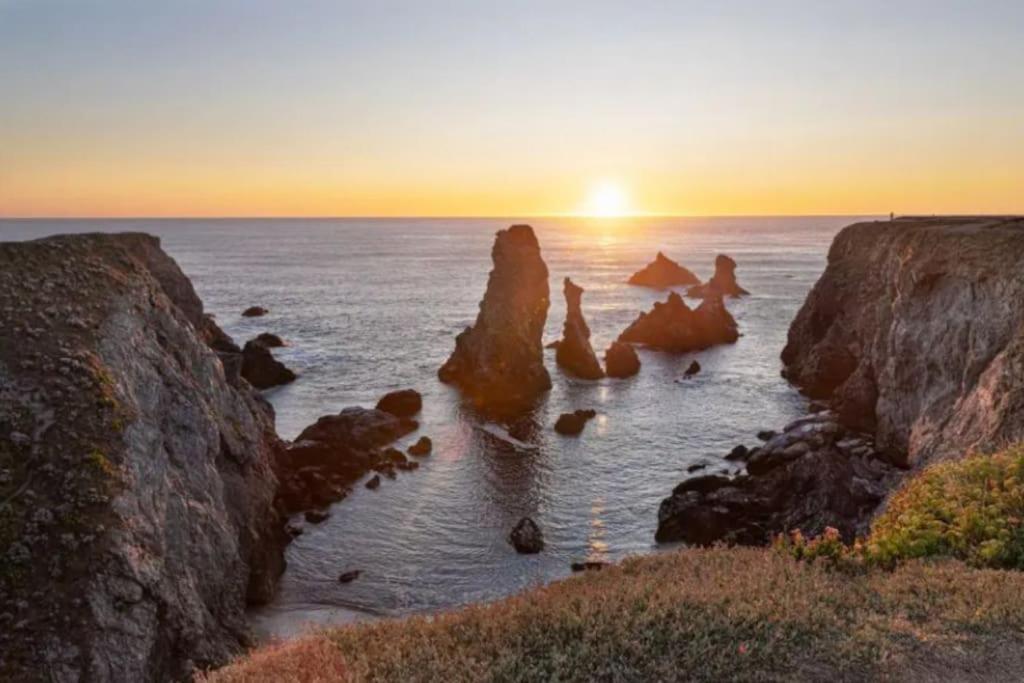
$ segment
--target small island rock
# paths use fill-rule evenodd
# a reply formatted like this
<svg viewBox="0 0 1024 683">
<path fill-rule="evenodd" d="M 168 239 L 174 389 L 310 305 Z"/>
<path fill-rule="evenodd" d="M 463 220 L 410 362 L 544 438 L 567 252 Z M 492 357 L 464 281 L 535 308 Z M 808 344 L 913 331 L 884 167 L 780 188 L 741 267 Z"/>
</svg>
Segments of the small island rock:
<svg viewBox="0 0 1024 683">
<path fill-rule="evenodd" d="M 738 285 L 735 274 L 736 262 L 729 256 L 721 254 L 716 257 L 715 264 L 715 271 L 711 279 L 707 283 L 693 286 L 687 291 L 688 296 L 698 298 L 705 298 L 709 296 L 730 297 L 737 297 L 749 294 L 749 292 Z"/>
<path fill-rule="evenodd" d="M 665 256 L 660 250 L 656 256 L 655 260 L 631 276 L 628 281 L 629 284 L 662 289 L 677 286 L 697 285 L 700 281 L 694 273 Z"/>
<path fill-rule="evenodd" d="M 563 330 L 563 336 L 556 348 L 556 363 L 572 374 L 585 379 L 599 379 L 605 375 L 590 343 L 590 330 L 583 316 L 581 308 L 581 298 L 584 290 L 572 282 L 570 278 L 564 278 L 564 295 L 566 300 L 567 312 Z"/>
<path fill-rule="evenodd" d="M 719 344 L 735 342 L 739 337 L 736 322 L 725 307 L 721 297 L 709 296 L 694 310 L 689 308 L 678 293 L 672 291 L 665 302 L 656 302 L 651 312 L 642 313 L 620 336 L 618 341 L 644 344 L 652 348 L 676 353 L 700 350 Z"/>
<path fill-rule="evenodd" d="M 251 306 L 243 311 L 242 314 L 243 317 L 261 317 L 267 314 L 269 310 L 261 306 Z"/>
<path fill-rule="evenodd" d="M 564 413 L 560 415 L 554 427 L 555 431 L 563 435 L 577 435 L 581 433 L 588 421 L 596 416 L 596 411 L 592 409 L 577 410 L 572 413 Z"/>
<path fill-rule="evenodd" d="M 605 363 L 607 375 L 614 378 L 624 378 L 638 374 L 641 364 L 637 352 L 629 343 L 614 341 L 605 352 Z"/>
</svg>

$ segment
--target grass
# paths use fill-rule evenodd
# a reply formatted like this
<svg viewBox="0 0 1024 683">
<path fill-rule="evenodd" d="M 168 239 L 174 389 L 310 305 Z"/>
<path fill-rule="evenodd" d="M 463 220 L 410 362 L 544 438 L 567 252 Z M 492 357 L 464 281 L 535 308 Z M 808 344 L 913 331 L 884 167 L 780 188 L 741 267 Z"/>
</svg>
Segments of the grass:
<svg viewBox="0 0 1024 683">
<path fill-rule="evenodd" d="M 261 650 L 201 679 L 210 683 L 270 681 L 524 681 L 743 680 L 920 680 L 938 665 L 934 674 L 959 680 L 1011 678 L 1024 664 L 1024 573 L 970 568 L 957 561 L 911 561 L 891 571 L 875 569 L 850 574 L 831 570 L 824 562 L 801 562 L 769 549 L 689 549 L 629 560 L 606 570 L 560 581 L 489 605 L 480 605 L 433 617 L 417 617 L 338 628 Z M 292 662 L 285 677 L 279 673 L 285 660 Z"/>
</svg>

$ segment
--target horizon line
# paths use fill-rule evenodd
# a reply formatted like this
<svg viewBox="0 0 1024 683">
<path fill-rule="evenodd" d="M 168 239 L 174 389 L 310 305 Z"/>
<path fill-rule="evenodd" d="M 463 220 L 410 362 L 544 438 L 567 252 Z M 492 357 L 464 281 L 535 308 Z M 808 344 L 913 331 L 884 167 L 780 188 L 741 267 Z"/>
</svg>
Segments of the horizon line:
<svg viewBox="0 0 1024 683">
<path fill-rule="evenodd" d="M 865 217 L 888 216 L 890 212 L 872 213 L 855 212 L 851 213 L 790 213 L 686 214 L 664 213 L 638 213 L 613 216 L 599 216 L 575 213 L 499 214 L 456 214 L 448 215 L 436 214 L 366 215 L 303 215 L 299 214 L 261 215 L 159 215 L 148 216 L 92 215 L 71 216 L 67 215 L 39 216 L 0 216 L 0 221 L 117 220 L 333 220 L 395 220 L 408 219 L 431 220 L 454 219 L 532 219 L 565 218 L 608 221 L 651 218 L 655 219 L 678 218 L 766 218 L 771 217 L 788 218 L 843 217 L 861 216 Z M 929 215 L 936 216 L 995 216 L 1014 215 L 1005 213 L 935 214 L 908 213 L 895 216 Z"/>
</svg>

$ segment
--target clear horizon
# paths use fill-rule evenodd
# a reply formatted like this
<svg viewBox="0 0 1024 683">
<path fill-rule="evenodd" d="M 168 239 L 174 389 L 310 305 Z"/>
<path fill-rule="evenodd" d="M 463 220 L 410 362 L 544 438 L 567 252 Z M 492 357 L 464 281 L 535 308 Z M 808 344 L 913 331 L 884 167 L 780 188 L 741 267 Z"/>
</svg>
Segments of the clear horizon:
<svg viewBox="0 0 1024 683">
<path fill-rule="evenodd" d="M 1024 93 L 1018 66 L 1024 62 L 1024 5 L 1006 0 L 962 1 L 718 3 L 524 2 L 496 8 L 465 1 L 365 3 L 183 2 L 157 6 L 114 0 L 84 2 L 0 0 L 0 216 L 7 218 L 458 217 L 633 215 L 658 217 L 1024 213 Z"/>
</svg>

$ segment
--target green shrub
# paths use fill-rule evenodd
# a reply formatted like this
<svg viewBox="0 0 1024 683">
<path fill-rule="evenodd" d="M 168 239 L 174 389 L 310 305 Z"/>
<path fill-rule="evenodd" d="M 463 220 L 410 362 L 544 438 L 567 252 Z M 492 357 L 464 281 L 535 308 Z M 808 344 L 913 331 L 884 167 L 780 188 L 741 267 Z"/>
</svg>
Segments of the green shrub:
<svg viewBox="0 0 1024 683">
<path fill-rule="evenodd" d="M 994 455 L 975 455 L 959 461 L 942 463 L 928 468 L 911 480 L 896 493 L 885 511 L 875 522 L 864 548 L 868 560 L 888 566 L 905 559 L 939 556 L 955 557 L 977 567 L 1024 569 L 1024 446 L 1018 446 Z"/>
</svg>

